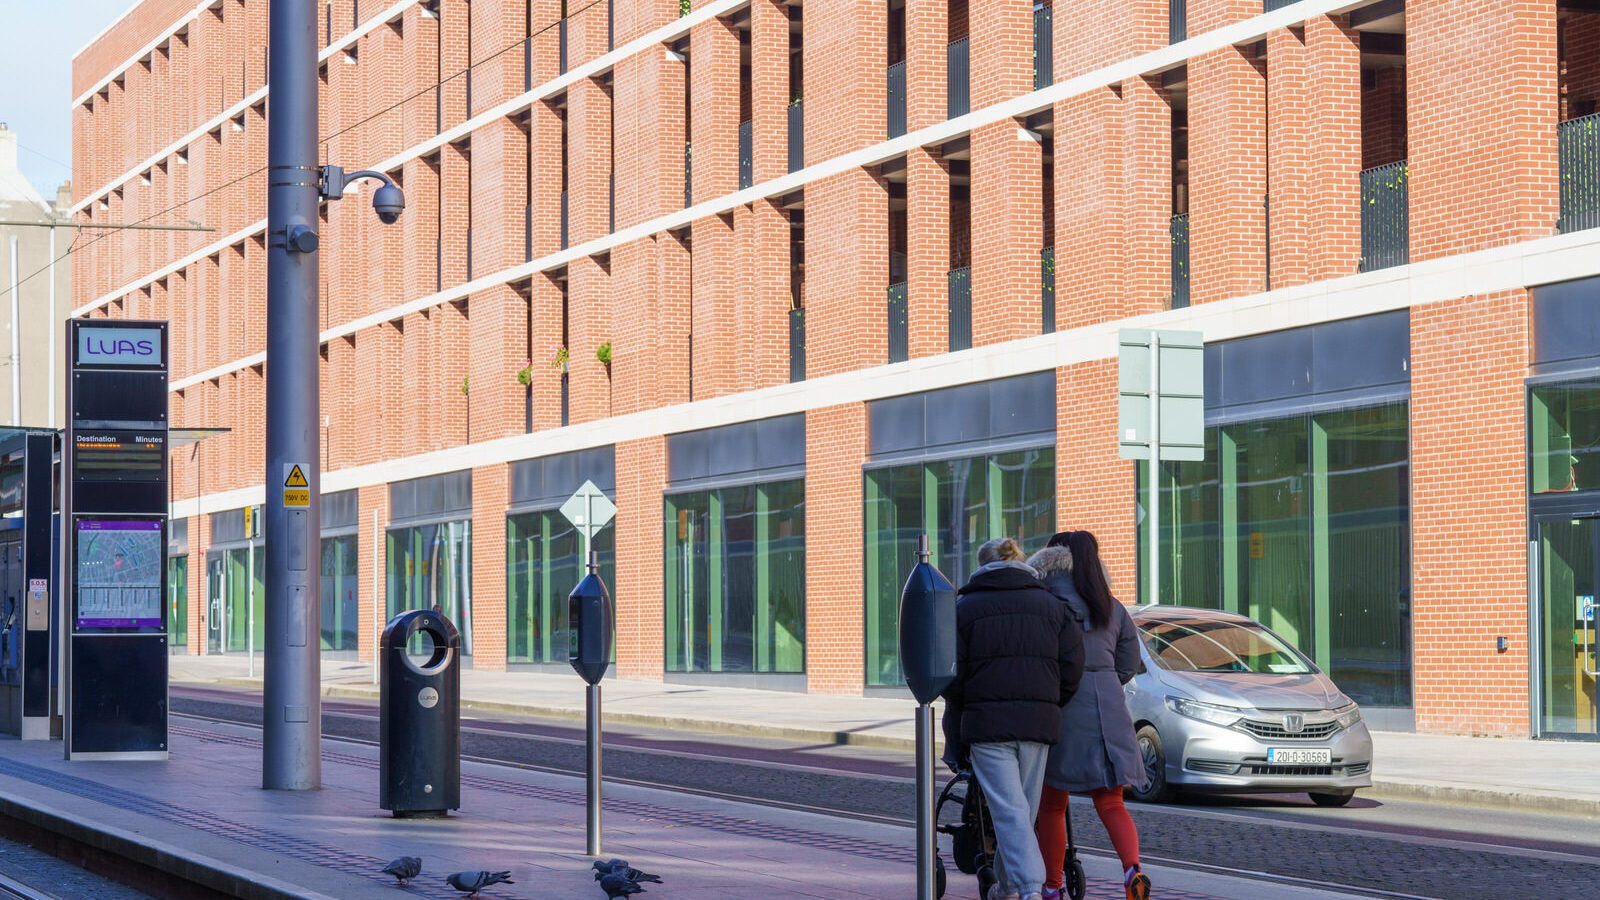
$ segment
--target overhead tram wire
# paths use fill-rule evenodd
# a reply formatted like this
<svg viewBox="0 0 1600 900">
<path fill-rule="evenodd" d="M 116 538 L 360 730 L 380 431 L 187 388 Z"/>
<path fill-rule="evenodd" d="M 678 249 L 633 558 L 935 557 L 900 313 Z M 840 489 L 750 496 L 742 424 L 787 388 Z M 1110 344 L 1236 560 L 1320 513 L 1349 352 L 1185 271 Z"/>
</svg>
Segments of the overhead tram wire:
<svg viewBox="0 0 1600 900">
<path fill-rule="evenodd" d="M 83 232 L 80 223 L 66 221 L 59 227 L 75 229 L 75 237 L 65 252 L 17 282 L 17 289 L 50 269 L 52 265 L 64 261 L 75 253 L 87 250 L 103 239 L 144 224 L 154 219 L 199 201 L 236 185 L 266 171 L 267 167 L 263 165 L 258 168 L 175 204 L 130 223 L 103 226 L 106 230 L 84 243 L 81 247 L 77 246 Z M 340 136 L 392 112 L 405 104 L 436 90 L 465 75 L 475 68 L 509 52 L 599 4 L 602 0 L 591 0 L 563 18 L 548 24 L 520 39 L 448 76 L 428 85 L 384 108 L 332 134 L 323 137 L 319 143 L 323 145 Z M 0 290 L 0 298 L 4 298 L 12 288 L 4 285 Z"/>
</svg>

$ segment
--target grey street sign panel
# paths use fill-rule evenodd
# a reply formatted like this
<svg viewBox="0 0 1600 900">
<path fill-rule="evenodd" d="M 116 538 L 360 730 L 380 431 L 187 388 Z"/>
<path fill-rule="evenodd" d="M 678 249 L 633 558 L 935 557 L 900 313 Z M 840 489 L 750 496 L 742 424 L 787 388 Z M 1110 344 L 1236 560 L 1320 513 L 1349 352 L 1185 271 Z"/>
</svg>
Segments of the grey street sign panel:
<svg viewBox="0 0 1600 900">
<path fill-rule="evenodd" d="M 560 508 L 561 512 L 586 539 L 590 539 L 611 521 L 617 510 L 615 504 L 591 481 L 586 481 Z"/>
<path fill-rule="evenodd" d="M 1120 458 L 1142 460 L 1150 458 L 1150 403 L 1158 402 L 1160 437 L 1159 460 L 1194 461 L 1204 460 L 1203 334 L 1193 331 L 1154 331 L 1146 329 L 1123 329 L 1119 334 L 1119 405 L 1118 439 Z M 1159 346 L 1159 389 L 1152 401 L 1151 344 Z"/>
</svg>

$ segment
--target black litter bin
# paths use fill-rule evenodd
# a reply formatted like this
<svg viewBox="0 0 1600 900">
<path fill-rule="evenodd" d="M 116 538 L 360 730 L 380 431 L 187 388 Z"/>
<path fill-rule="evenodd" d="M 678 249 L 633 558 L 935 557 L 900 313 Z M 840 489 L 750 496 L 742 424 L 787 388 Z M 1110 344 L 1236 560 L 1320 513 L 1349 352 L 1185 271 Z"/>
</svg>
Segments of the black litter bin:
<svg viewBox="0 0 1600 900">
<path fill-rule="evenodd" d="M 380 807 L 399 817 L 442 816 L 460 807 L 460 636 L 453 624 L 437 612 L 422 610 L 402 613 L 389 621 L 380 640 Z M 413 660 L 407 646 L 419 634 L 431 643 L 431 656 Z"/>
</svg>

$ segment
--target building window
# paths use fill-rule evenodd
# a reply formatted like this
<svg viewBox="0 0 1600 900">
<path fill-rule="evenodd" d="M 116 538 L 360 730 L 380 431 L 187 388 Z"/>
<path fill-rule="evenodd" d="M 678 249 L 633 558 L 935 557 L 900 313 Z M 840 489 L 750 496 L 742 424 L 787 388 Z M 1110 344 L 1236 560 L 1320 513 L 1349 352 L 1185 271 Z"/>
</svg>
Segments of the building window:
<svg viewBox="0 0 1600 900">
<path fill-rule="evenodd" d="M 673 494 L 665 499 L 666 671 L 673 673 L 803 673 L 805 660 L 805 534 L 804 481 L 799 479 Z"/>
<path fill-rule="evenodd" d="M 173 647 L 182 647 L 187 645 L 188 592 L 187 578 L 188 568 L 188 556 L 169 557 L 168 564 L 169 636 Z"/>
<path fill-rule="evenodd" d="M 1160 603 L 1226 609 L 1256 618 L 1307 653 L 1354 699 L 1369 706 L 1411 706 L 1411 652 L 1408 409 L 1404 402 L 1228 424 L 1206 430 L 1206 461 L 1164 464 L 1160 489 Z M 1139 511 L 1140 559 L 1148 559 L 1148 535 Z M 1150 602 L 1148 579 L 1141 563 L 1140 600 Z M 1139 504 L 1143 504 L 1146 464 L 1138 464 Z"/>
<path fill-rule="evenodd" d="M 359 600 L 358 555 L 358 536 L 350 535 L 323 538 L 321 542 L 321 650 L 352 651 L 357 649 Z"/>
<path fill-rule="evenodd" d="M 1532 387 L 1530 401 L 1530 490 L 1535 494 L 1582 491 L 1600 488 L 1600 380 L 1591 379 Z"/>
<path fill-rule="evenodd" d="M 470 520 L 455 520 L 391 529 L 387 535 L 387 618 L 409 610 L 432 609 L 449 619 L 459 631 L 463 655 L 472 655 L 471 558 Z"/>
<path fill-rule="evenodd" d="M 928 534 L 932 562 L 958 587 L 974 567 L 977 548 L 988 539 L 1005 536 L 1017 538 L 1029 552 L 1040 548 L 1055 530 L 1055 463 L 1053 447 L 1043 447 L 989 455 L 891 466 L 868 471 L 865 476 L 866 600 L 866 684 L 878 686 L 903 684 L 898 657 L 898 611 L 900 594 L 915 560 L 920 535 Z"/>
<path fill-rule="evenodd" d="M 568 596 L 586 572 L 582 537 L 560 511 L 548 510 L 508 516 L 507 525 L 507 661 L 511 663 L 566 664 L 569 658 Z M 600 576 L 609 589 L 615 590 L 615 550 L 614 529 L 609 526 L 595 535 L 592 548 L 599 554 Z"/>
</svg>

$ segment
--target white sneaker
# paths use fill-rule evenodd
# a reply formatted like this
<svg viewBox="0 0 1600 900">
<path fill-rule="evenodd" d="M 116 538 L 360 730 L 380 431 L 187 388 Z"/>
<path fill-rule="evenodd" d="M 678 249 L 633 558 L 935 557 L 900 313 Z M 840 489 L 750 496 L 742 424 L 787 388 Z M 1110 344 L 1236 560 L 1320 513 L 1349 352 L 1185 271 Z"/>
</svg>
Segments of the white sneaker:
<svg viewBox="0 0 1600 900">
<path fill-rule="evenodd" d="M 1023 896 L 1022 900 L 1043 900 L 1043 895 L 1039 892 L 1031 892 Z"/>
<path fill-rule="evenodd" d="M 1022 895 L 1016 892 L 1006 893 L 1000 885 L 994 885 L 989 888 L 986 900 L 1023 900 Z"/>
</svg>

